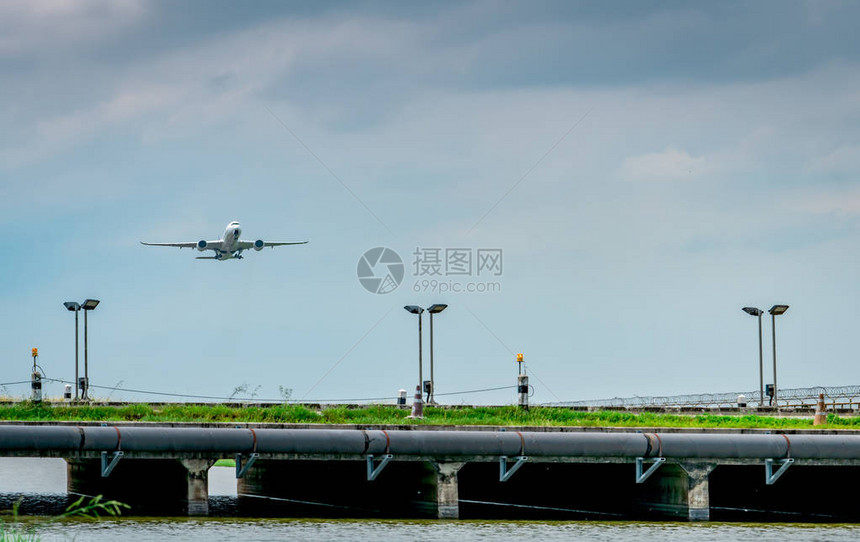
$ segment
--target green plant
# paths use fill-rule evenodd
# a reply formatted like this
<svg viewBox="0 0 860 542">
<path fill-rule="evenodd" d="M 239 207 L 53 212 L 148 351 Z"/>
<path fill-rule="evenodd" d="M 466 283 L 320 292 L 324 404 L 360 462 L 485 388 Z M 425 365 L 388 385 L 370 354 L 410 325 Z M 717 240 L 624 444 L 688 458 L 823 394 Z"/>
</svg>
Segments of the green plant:
<svg viewBox="0 0 860 542">
<path fill-rule="evenodd" d="M 80 497 L 77 501 L 68 506 L 65 512 L 59 516 L 59 518 L 72 517 L 86 517 L 98 519 L 102 513 L 115 517 L 121 515 L 121 508 L 129 509 L 131 507 L 126 504 L 113 500 L 102 501 L 102 494 L 91 498 L 88 502 L 84 502 L 86 498 L 85 496 Z"/>
<path fill-rule="evenodd" d="M 0 520 L 0 542 L 37 542 L 39 538 L 36 533 L 36 528 L 33 524 L 26 528 L 8 525 L 5 520 Z M 19 522 L 19 509 L 21 501 L 20 499 L 13 505 L 12 514 L 15 522 Z"/>
<path fill-rule="evenodd" d="M 121 515 L 121 510 L 130 506 L 114 500 L 102 500 L 103 495 L 98 495 L 85 502 L 87 497 L 83 496 L 67 507 L 64 513 L 46 520 L 29 524 L 26 528 L 18 526 L 10 526 L 4 520 L 0 520 L 0 542 L 36 542 L 40 539 L 37 533 L 38 527 L 50 522 L 72 517 L 81 517 L 99 519 L 102 513 L 114 517 Z M 19 511 L 21 499 L 13 505 L 12 514 L 15 522 L 20 523 Z"/>
<path fill-rule="evenodd" d="M 694 415 L 667 414 L 652 412 L 632 412 L 621 410 L 588 411 L 536 406 L 526 411 L 515 406 L 443 407 L 426 406 L 423 419 L 408 419 L 409 411 L 392 405 L 369 405 L 360 407 L 345 405 L 321 409 L 306 405 L 290 403 L 234 406 L 222 404 L 169 404 L 156 407 L 143 403 L 118 406 L 102 406 L 82 404 L 39 404 L 24 401 L 14 404 L 0 405 L 0 420 L 41 421 L 95 421 L 99 422 L 128 421 L 222 423 L 329 423 L 365 425 L 458 425 L 620 427 L 635 428 L 681 427 L 718 428 L 813 429 L 812 420 L 808 418 L 783 418 L 754 415 L 736 415 L 701 413 Z M 846 428 L 860 428 L 860 417 L 847 417 L 829 413 L 826 424 L 815 429 Z"/>
<path fill-rule="evenodd" d="M 291 388 L 286 388 L 280 385 L 278 386 L 279 392 L 284 402 L 284 403 L 288 403 L 292 397 L 293 389 Z"/>
<path fill-rule="evenodd" d="M 229 397 L 230 401 L 231 400 L 238 395 L 248 395 L 252 399 L 256 397 L 261 385 L 257 385 L 253 390 L 250 390 L 250 386 L 247 382 L 243 382 L 243 383 L 235 387 Z"/>
</svg>

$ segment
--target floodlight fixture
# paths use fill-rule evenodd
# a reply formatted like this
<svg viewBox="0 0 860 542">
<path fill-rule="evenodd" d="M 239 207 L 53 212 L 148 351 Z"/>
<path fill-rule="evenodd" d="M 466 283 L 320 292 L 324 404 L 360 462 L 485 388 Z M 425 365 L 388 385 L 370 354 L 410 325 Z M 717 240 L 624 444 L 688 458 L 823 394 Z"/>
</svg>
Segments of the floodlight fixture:
<svg viewBox="0 0 860 542">
<path fill-rule="evenodd" d="M 426 310 L 432 314 L 436 314 L 441 312 L 447 308 L 449 306 L 446 304 L 433 304 Z"/>
<path fill-rule="evenodd" d="M 769 311 L 770 314 L 775 316 L 776 315 L 781 315 L 785 313 L 789 308 L 789 306 L 787 305 L 774 305 Z"/>
<path fill-rule="evenodd" d="M 406 305 L 408 306 L 404 306 L 404 309 L 413 314 L 419 314 L 423 313 L 424 309 L 422 307 L 414 305 Z"/>
<path fill-rule="evenodd" d="M 96 299 L 86 299 L 80 307 L 84 310 L 93 310 L 99 305 L 100 301 Z"/>
<path fill-rule="evenodd" d="M 747 313 L 753 316 L 760 316 L 764 313 L 763 312 L 762 310 L 754 307 L 744 307 L 742 310 Z"/>
</svg>

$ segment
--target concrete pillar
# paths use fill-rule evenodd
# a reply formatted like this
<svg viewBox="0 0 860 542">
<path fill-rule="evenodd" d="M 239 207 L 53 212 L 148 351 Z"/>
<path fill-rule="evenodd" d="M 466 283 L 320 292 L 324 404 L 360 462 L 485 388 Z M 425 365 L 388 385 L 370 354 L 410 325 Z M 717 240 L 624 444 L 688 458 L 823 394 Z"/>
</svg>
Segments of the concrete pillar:
<svg viewBox="0 0 860 542">
<path fill-rule="evenodd" d="M 187 489 L 186 493 L 187 515 L 192 516 L 207 516 L 209 512 L 208 493 L 208 471 L 215 462 L 214 460 L 202 459 L 183 459 L 179 461 L 186 470 L 186 483 Z"/>
<path fill-rule="evenodd" d="M 687 475 L 686 487 L 688 512 L 687 517 L 690 521 L 710 521 L 709 475 L 717 465 L 709 463 L 696 463 L 686 462 L 679 464 Z"/>
<path fill-rule="evenodd" d="M 692 521 L 706 521 L 710 519 L 709 490 L 709 474 L 716 466 L 715 464 L 691 462 L 676 463 L 667 461 L 640 487 L 635 508 L 645 517 L 656 518 L 686 519 Z"/>
<path fill-rule="evenodd" d="M 436 478 L 435 482 L 436 488 L 435 494 L 436 499 L 437 515 L 437 519 L 459 519 L 459 501 L 458 478 L 457 474 L 460 469 L 465 463 L 461 462 L 448 462 L 444 463 L 430 462 L 436 473 Z"/>
</svg>

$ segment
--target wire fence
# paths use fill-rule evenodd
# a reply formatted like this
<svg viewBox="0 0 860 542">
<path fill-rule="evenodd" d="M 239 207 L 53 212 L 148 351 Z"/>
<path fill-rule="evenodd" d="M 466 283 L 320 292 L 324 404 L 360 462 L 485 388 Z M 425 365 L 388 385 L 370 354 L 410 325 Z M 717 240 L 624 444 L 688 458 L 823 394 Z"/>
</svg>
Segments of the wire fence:
<svg viewBox="0 0 860 542">
<path fill-rule="evenodd" d="M 203 395 L 152 390 L 135 389 L 116 386 L 104 386 L 90 383 L 89 389 L 109 391 L 108 397 L 115 392 L 146 396 L 165 397 L 181 399 L 219 401 L 220 402 L 246 402 L 264 404 L 346 404 L 369 403 L 392 403 L 397 401 L 397 396 L 380 397 L 348 398 L 310 399 L 295 400 L 287 396 L 279 398 L 262 398 L 255 395 L 247 396 L 241 396 L 237 393 L 227 396 Z M 435 393 L 434 397 L 478 394 L 503 390 L 517 390 L 517 385 L 504 386 L 439 393 Z M 30 385 L 31 381 L 0 382 L 0 392 L 7 386 Z M 43 377 L 42 382 L 74 385 L 74 383 L 66 380 Z"/>
<path fill-rule="evenodd" d="M 768 395 L 761 396 L 759 390 L 743 392 L 714 393 L 661 396 L 640 396 L 592 400 L 568 401 L 544 404 L 547 406 L 582 407 L 629 407 L 633 408 L 656 407 L 682 407 L 695 408 L 734 407 L 745 403 L 748 407 L 773 406 Z M 822 386 L 777 390 L 777 399 L 780 407 L 794 408 L 814 406 L 818 400 L 819 394 L 823 394 L 827 404 L 834 407 L 853 408 L 860 408 L 860 384 L 850 386 Z"/>
<path fill-rule="evenodd" d="M 662 396 L 649 396 L 619 397 L 604 399 L 568 401 L 541 403 L 540 406 L 555 407 L 655 408 L 670 407 L 696 408 L 735 407 L 742 403 L 749 407 L 774 406 L 768 394 L 761 398 L 759 390 L 743 392 L 711 393 Z M 824 395 L 826 404 L 834 408 L 860 408 L 860 385 L 846 386 L 820 386 L 804 388 L 777 389 L 777 397 L 780 408 L 815 407 L 820 393 Z M 374 403 L 394 401 L 395 397 L 377 397 L 316 399 L 297 401 L 286 397 L 278 398 L 242 397 L 235 394 L 228 396 L 213 396 L 127 388 L 116 386 L 103 386 L 91 384 L 89 388 L 140 395 L 170 397 L 181 399 L 265 403 L 322 403 L 326 404 L 349 403 Z M 440 396 L 470 395 L 505 390 L 515 390 L 518 386 L 500 386 L 488 388 L 467 390 L 434 394 Z M 0 382 L 0 392 L 7 386 L 29 385 L 31 381 Z M 65 384 L 74 384 L 61 379 L 43 378 L 43 381 Z"/>
</svg>

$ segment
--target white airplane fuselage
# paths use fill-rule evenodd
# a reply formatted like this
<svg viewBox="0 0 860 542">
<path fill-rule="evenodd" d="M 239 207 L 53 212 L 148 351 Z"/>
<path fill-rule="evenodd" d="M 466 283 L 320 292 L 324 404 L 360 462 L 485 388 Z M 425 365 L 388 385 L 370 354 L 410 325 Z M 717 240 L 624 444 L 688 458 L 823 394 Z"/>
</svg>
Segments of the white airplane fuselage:
<svg viewBox="0 0 860 542">
<path fill-rule="evenodd" d="M 221 238 L 221 246 L 217 248 L 212 247 L 208 242 L 204 241 L 198 242 L 198 250 L 202 252 L 206 250 L 213 250 L 215 253 L 215 259 L 219 260 L 236 259 L 242 259 L 241 250 L 238 245 L 241 238 L 241 224 L 237 221 L 232 221 L 226 228 Z"/>
<path fill-rule="evenodd" d="M 238 243 L 241 237 L 241 227 L 239 222 L 231 222 L 226 228 L 222 237 L 223 243 L 222 250 L 227 254 L 224 254 L 223 259 L 234 258 L 239 250 L 238 247 Z"/>
<path fill-rule="evenodd" d="M 265 247 L 273 248 L 280 246 L 305 244 L 309 241 L 287 242 L 273 242 L 260 239 L 253 241 L 242 241 L 241 236 L 242 230 L 239 221 L 233 221 L 228 224 L 221 238 L 213 241 L 201 240 L 197 242 L 157 243 L 141 242 L 142 244 L 152 246 L 166 246 L 182 248 L 195 248 L 200 252 L 212 250 L 215 256 L 198 257 L 197 259 L 212 259 L 216 260 L 243 259 L 242 252 L 251 249 L 258 252 Z"/>
</svg>

